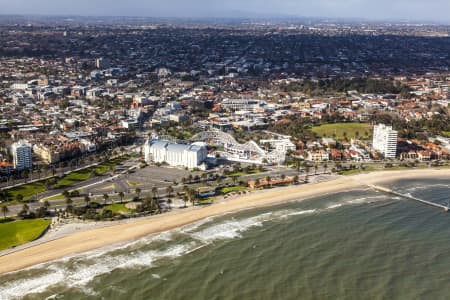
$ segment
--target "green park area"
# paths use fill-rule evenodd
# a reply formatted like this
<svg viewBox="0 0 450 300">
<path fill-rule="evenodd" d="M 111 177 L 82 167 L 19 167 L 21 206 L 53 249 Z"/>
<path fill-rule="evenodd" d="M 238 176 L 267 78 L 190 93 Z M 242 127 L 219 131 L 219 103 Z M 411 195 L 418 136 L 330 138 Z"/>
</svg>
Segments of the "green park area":
<svg viewBox="0 0 450 300">
<path fill-rule="evenodd" d="M 32 199 L 37 193 L 45 192 L 47 190 L 45 186 L 44 182 L 36 182 L 27 184 L 8 190 L 8 197 L 12 200 L 24 201 L 28 201 Z M 18 199 L 21 195 L 22 199 Z"/>
<path fill-rule="evenodd" d="M 126 204 L 114 203 L 114 204 L 106 206 L 102 209 L 109 210 L 110 210 L 115 214 L 127 214 L 132 212 L 133 210 L 130 209 L 126 207 Z"/>
<path fill-rule="evenodd" d="M 443 136 L 448 137 L 450 138 L 450 131 L 443 131 L 442 134 Z"/>
<path fill-rule="evenodd" d="M 34 240 L 38 238 L 50 224 L 50 220 L 40 219 L 36 219 L 32 220 L 21 220 L 3 223 L 0 224 L 0 250 L 2 250 L 17 246 Z"/>
<path fill-rule="evenodd" d="M 318 126 L 313 127 L 312 130 L 317 136 L 321 137 L 325 137 L 334 138 L 338 140 L 344 140 L 345 138 L 349 139 L 353 138 L 368 139 L 372 137 L 372 128 L 369 124 L 365 123 L 334 123 L 332 124 L 326 124 Z"/>
<path fill-rule="evenodd" d="M 69 188 L 78 183 L 85 181 L 94 176 L 101 176 L 130 158 L 128 154 L 102 163 L 95 167 L 72 172 L 57 181 L 54 187 L 57 189 L 65 188 Z M 19 186 L 8 190 L 8 198 L 14 202 L 8 202 L 8 205 L 14 204 L 18 202 L 25 202 L 31 200 L 37 193 L 41 193 L 47 191 L 47 188 L 44 181 L 37 181 L 39 182 L 30 183 Z M 56 195 L 54 200 L 61 198 L 60 195 Z M 22 199 L 18 198 L 22 197 Z"/>
<path fill-rule="evenodd" d="M 233 192 L 245 191 L 249 189 L 248 188 L 243 186 L 235 186 L 231 187 L 225 187 L 220 190 L 220 193 L 225 194 Z"/>
<path fill-rule="evenodd" d="M 55 186 L 55 188 L 63 188 L 72 186 L 72 185 L 86 180 L 92 177 L 93 174 L 90 168 L 89 169 L 85 169 L 74 172 L 71 173 L 66 176 L 60 180 L 59 180 Z"/>
</svg>

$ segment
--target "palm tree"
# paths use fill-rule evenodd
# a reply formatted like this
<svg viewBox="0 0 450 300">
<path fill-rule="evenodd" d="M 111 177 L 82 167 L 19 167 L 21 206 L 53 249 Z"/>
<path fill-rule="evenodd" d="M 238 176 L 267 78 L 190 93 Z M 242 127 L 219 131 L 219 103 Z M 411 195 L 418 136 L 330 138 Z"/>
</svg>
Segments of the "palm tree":
<svg viewBox="0 0 450 300">
<path fill-rule="evenodd" d="M 105 205 L 106 205 L 109 198 L 109 195 L 105 193 L 103 194 L 104 204 Z"/>
<path fill-rule="evenodd" d="M 141 193 L 141 189 L 140 188 L 136 188 L 135 191 L 135 192 L 137 196 L 137 198 L 139 198 Z"/>
<path fill-rule="evenodd" d="M 318 166 L 317 162 L 314 166 L 314 174 L 317 175 Z"/>
<path fill-rule="evenodd" d="M 189 200 L 188 196 L 187 195 L 183 195 L 184 207 L 187 207 L 187 205 L 186 205 L 188 200 Z"/>
<path fill-rule="evenodd" d="M 310 166 L 308 165 L 306 165 L 305 170 L 307 176 L 310 172 Z"/>
<path fill-rule="evenodd" d="M 110 172 L 111 170 L 112 175 L 115 175 L 115 166 L 111 164 L 109 167 Z"/>
<path fill-rule="evenodd" d="M 17 196 L 15 197 L 18 202 L 21 202 L 23 199 L 23 195 L 19 193 L 20 194 L 15 195 Z"/>
<path fill-rule="evenodd" d="M 328 164 L 326 163 L 323 165 L 324 173 L 326 173 L 328 166 Z"/>
<path fill-rule="evenodd" d="M 21 172 L 21 176 L 25 181 L 26 184 L 29 174 L 28 170 L 24 170 Z"/>
<path fill-rule="evenodd" d="M 29 206 L 26 204 L 24 204 L 22 208 L 22 212 L 23 211 L 27 213 L 29 210 Z"/>
<path fill-rule="evenodd" d="M 59 162 L 58 167 L 61 172 L 62 175 L 64 171 L 63 167 L 64 169 L 64 163 L 63 162 Z"/>
<path fill-rule="evenodd" d="M 170 198 L 168 198 L 167 201 L 169 208 L 170 209 L 171 209 L 172 199 Z"/>
<path fill-rule="evenodd" d="M 192 206 L 195 206 L 195 202 L 196 198 L 195 191 L 191 189 L 189 189 L 188 192 L 188 196 L 190 201 L 192 202 Z"/>
<path fill-rule="evenodd" d="M 6 206 L 2 206 L 2 212 L 4 216 L 5 220 L 6 219 L 6 215 L 9 211 L 8 207 Z"/>
<path fill-rule="evenodd" d="M 151 190 L 154 197 L 158 197 L 157 196 L 158 189 L 156 187 L 152 187 L 152 190 Z"/>
<path fill-rule="evenodd" d="M 5 191 L 0 191 L 0 202 L 4 202 L 8 201 L 8 193 Z"/>
<path fill-rule="evenodd" d="M 172 186 L 168 186 L 166 189 L 166 194 L 167 192 L 168 197 L 171 197 L 174 190 Z"/>
<path fill-rule="evenodd" d="M 85 204 L 86 202 L 86 207 L 90 206 L 89 205 L 90 200 L 91 200 L 89 196 L 87 195 L 85 195 L 84 198 Z"/>
<path fill-rule="evenodd" d="M 158 210 L 160 210 L 159 204 L 157 199 L 154 195 L 152 198 L 151 207 L 152 210 L 156 208 Z"/>
<path fill-rule="evenodd" d="M 123 192 L 119 192 L 118 195 L 120 199 L 120 203 L 122 203 L 123 202 L 124 194 Z"/>
<path fill-rule="evenodd" d="M 70 196 L 70 194 L 68 190 L 64 190 L 62 193 L 62 194 L 65 198 L 69 198 Z"/>
<path fill-rule="evenodd" d="M 49 209 L 51 205 L 50 205 L 49 201 L 45 200 L 47 201 L 44 201 L 43 206 L 47 211 Z"/>
<path fill-rule="evenodd" d="M 206 173 L 202 173 L 201 176 L 202 182 L 206 182 L 207 176 L 207 174 Z"/>
</svg>

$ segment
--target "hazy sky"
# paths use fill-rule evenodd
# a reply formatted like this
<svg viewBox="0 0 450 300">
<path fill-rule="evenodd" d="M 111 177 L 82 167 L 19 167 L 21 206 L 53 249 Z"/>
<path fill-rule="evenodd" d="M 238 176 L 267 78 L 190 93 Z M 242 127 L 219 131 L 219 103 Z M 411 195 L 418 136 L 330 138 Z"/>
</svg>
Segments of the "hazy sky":
<svg viewBox="0 0 450 300">
<path fill-rule="evenodd" d="M 438 21 L 450 23 L 450 0 L 159 0 L 27 0 L 0 0 L 0 14 L 49 14 L 109 16 L 143 16 L 166 17 L 229 17 L 236 16 L 240 17 L 275 16 L 359 18 L 374 19 L 401 19 Z"/>
</svg>

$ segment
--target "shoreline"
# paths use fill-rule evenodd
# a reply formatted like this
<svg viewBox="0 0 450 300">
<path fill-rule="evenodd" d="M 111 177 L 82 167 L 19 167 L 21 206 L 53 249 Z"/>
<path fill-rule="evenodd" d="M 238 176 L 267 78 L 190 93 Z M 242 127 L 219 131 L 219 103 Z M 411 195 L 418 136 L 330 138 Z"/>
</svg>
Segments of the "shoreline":
<svg viewBox="0 0 450 300">
<path fill-rule="evenodd" d="M 40 264 L 89 251 L 105 247 L 134 241 L 143 237 L 185 226 L 210 217 L 215 217 L 245 210 L 276 205 L 294 201 L 301 201 L 326 194 L 352 190 L 359 188 L 368 188 L 367 184 L 377 184 L 397 181 L 404 179 L 450 177 L 450 169 L 428 169 L 426 170 L 412 170 L 406 173 L 402 170 L 375 172 L 339 177 L 333 180 L 317 183 L 269 189 L 244 195 L 231 200 L 222 202 L 205 207 L 174 211 L 159 215 L 134 220 L 126 223 L 91 229 L 75 233 L 6 254 L 0 257 L 0 274 L 9 273 Z"/>
</svg>

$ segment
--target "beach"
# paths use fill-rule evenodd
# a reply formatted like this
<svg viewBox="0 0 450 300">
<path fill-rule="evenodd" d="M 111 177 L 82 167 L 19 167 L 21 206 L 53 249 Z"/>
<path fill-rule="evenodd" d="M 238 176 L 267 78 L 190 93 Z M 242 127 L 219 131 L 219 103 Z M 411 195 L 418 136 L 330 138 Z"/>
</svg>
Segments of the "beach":
<svg viewBox="0 0 450 300">
<path fill-rule="evenodd" d="M 299 201 L 322 195 L 362 188 L 367 188 L 367 184 L 384 184 L 398 180 L 421 178 L 443 178 L 450 177 L 450 169 L 420 169 L 415 170 L 387 171 L 341 177 L 330 181 L 313 184 L 301 185 L 270 189 L 251 193 L 234 199 L 209 206 L 193 209 L 179 210 L 159 215 L 141 219 L 137 219 L 127 223 L 105 227 L 85 230 L 15 252 L 0 257 L 0 274 L 11 272 L 42 263 L 100 248 L 128 242 L 153 234 L 184 226 L 206 218 L 249 209 L 274 205 L 292 201 Z"/>
</svg>

